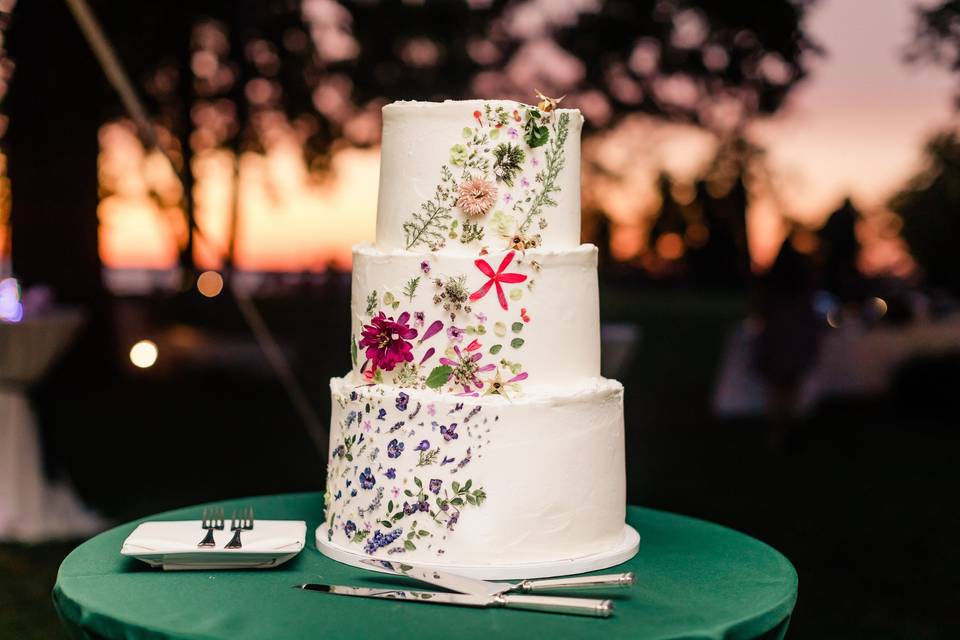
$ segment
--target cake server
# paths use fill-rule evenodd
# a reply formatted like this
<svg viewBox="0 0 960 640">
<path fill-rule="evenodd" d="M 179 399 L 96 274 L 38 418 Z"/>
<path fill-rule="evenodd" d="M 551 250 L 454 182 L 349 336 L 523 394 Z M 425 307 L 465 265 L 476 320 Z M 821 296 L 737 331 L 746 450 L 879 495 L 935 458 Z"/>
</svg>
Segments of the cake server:
<svg viewBox="0 0 960 640">
<path fill-rule="evenodd" d="M 506 595 L 502 594 L 491 596 L 390 589 L 382 589 L 320 584 L 303 584 L 293 586 L 299 589 L 349 596 L 388 599 L 403 601 L 429 603 L 484 608 L 493 608 L 497 607 L 597 617 L 609 617 L 613 611 L 613 603 L 607 600 L 531 595 Z"/>
<path fill-rule="evenodd" d="M 490 597 L 510 592 L 529 593 L 629 587 L 635 583 L 635 576 L 633 572 L 587 576 L 576 576 L 534 580 L 530 579 L 512 583 L 491 582 L 434 569 L 372 559 L 363 559 L 363 563 L 374 568 L 396 574 L 406 576 L 425 583 L 465 594 Z"/>
</svg>

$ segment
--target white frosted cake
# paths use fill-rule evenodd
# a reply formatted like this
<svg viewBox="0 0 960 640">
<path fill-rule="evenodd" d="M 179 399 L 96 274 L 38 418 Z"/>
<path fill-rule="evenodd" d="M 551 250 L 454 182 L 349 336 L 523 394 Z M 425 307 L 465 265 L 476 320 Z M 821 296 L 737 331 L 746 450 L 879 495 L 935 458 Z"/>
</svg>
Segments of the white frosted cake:
<svg viewBox="0 0 960 640">
<path fill-rule="evenodd" d="M 491 568 L 490 575 L 585 558 L 609 556 L 607 565 L 624 560 L 625 494 L 622 386 L 600 376 L 597 247 L 580 244 L 580 112 L 541 102 L 539 108 L 515 102 L 471 100 L 439 103 L 397 102 L 384 107 L 376 245 L 358 245 L 353 251 L 351 373 L 331 381 L 333 404 L 324 520 L 316 534 L 321 551 L 340 559 L 351 555 L 449 567 Z"/>
</svg>

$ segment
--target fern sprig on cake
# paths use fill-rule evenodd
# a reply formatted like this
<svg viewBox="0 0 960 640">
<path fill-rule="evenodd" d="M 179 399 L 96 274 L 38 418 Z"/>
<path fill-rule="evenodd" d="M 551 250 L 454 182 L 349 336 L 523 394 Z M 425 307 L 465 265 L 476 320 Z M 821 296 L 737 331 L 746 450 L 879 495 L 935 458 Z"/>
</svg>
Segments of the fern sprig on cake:
<svg viewBox="0 0 960 640">
<path fill-rule="evenodd" d="M 410 221 L 405 222 L 402 226 L 405 236 L 407 251 L 422 244 L 433 250 L 439 249 L 446 243 L 446 233 L 453 218 L 449 202 L 456 187 L 452 173 L 447 165 L 442 165 L 441 170 L 441 182 L 437 187 L 434 197 L 421 205 L 421 211 L 412 213 Z"/>
<path fill-rule="evenodd" d="M 565 163 L 564 146 L 567 140 L 569 125 L 569 113 L 561 113 L 554 128 L 553 138 L 545 154 L 545 169 L 536 175 L 536 180 L 542 184 L 542 188 L 534 197 L 526 216 L 519 229 L 521 233 L 526 233 L 534 219 L 542 215 L 545 207 L 557 206 L 557 202 L 552 198 L 553 194 L 560 192 L 560 188 L 557 184 L 557 179 Z"/>
</svg>

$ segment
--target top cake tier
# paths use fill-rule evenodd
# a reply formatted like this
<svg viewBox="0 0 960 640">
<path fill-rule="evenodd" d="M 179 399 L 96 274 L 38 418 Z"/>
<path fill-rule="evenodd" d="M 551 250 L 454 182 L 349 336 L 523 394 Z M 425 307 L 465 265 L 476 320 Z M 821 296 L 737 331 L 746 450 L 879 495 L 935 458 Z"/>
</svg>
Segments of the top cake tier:
<svg viewBox="0 0 960 640">
<path fill-rule="evenodd" d="M 480 249 L 570 249 L 580 245 L 580 136 L 583 119 L 578 109 L 547 110 L 517 102 L 500 100 L 469 100 L 438 103 L 398 101 L 384 106 L 376 244 L 379 249 L 476 255 Z"/>
</svg>

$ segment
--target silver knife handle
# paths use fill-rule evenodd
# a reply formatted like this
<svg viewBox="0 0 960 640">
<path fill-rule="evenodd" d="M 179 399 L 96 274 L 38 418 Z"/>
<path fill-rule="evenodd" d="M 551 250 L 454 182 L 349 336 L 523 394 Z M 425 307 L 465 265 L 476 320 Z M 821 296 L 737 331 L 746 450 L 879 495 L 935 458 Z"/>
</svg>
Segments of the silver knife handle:
<svg viewBox="0 0 960 640">
<path fill-rule="evenodd" d="M 530 595 L 498 595 L 496 599 L 497 604 L 502 607 L 555 613 L 559 613 L 606 618 L 611 616 L 613 612 L 613 603 L 609 600 Z"/>
<path fill-rule="evenodd" d="M 526 593 L 574 589 L 590 589 L 616 587 L 627 587 L 635 584 L 635 576 L 633 572 L 588 576 L 580 576 L 535 580 L 525 580 L 519 584 L 518 591 Z"/>
</svg>

